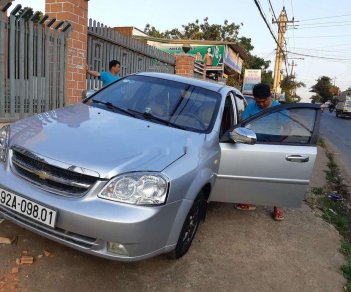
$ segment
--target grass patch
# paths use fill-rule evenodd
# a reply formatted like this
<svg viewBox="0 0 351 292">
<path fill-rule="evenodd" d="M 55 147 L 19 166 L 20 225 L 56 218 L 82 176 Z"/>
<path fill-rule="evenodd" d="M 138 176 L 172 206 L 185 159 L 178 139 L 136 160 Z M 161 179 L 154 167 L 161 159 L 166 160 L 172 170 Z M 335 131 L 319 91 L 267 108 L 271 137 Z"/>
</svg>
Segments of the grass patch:
<svg viewBox="0 0 351 292">
<path fill-rule="evenodd" d="M 344 240 L 341 245 L 341 251 L 344 255 L 349 256 L 351 256 L 351 243 L 348 241 L 346 241 Z"/>
<path fill-rule="evenodd" d="M 343 205 L 343 201 L 334 201 L 330 200 L 327 196 L 321 196 L 318 202 L 319 204 L 319 208 L 323 211 L 323 216 L 322 214 L 323 219 L 329 223 L 333 224 L 344 238 L 348 238 L 350 233 L 349 228 L 351 224 L 351 218 L 347 209 Z"/>
<path fill-rule="evenodd" d="M 351 257 L 349 256 L 348 255 L 346 263 L 341 267 L 341 269 L 344 275 L 347 280 L 346 289 L 347 291 L 351 291 Z"/>
<path fill-rule="evenodd" d="M 348 192 L 347 187 L 345 184 L 339 168 L 332 153 L 328 151 L 324 140 L 321 137 L 318 141 L 318 145 L 324 148 L 328 159 L 327 168 L 325 172 L 327 184 L 324 188 L 313 188 L 309 191 L 317 198 L 313 202 L 322 212 L 322 218 L 329 223 L 334 225 L 344 239 L 341 246 L 340 251 L 345 255 L 346 263 L 340 268 L 348 282 L 345 287 L 347 291 L 351 292 L 351 214 L 345 203 L 348 198 Z M 337 201 L 333 200 L 328 197 L 330 194 L 340 195 L 343 200 Z"/>
<path fill-rule="evenodd" d="M 323 193 L 323 188 L 319 187 L 314 187 L 310 189 L 310 192 L 315 195 L 322 195 Z"/>
<path fill-rule="evenodd" d="M 319 137 L 317 143 L 317 145 L 321 147 L 326 148 L 325 140 L 321 137 Z"/>
</svg>

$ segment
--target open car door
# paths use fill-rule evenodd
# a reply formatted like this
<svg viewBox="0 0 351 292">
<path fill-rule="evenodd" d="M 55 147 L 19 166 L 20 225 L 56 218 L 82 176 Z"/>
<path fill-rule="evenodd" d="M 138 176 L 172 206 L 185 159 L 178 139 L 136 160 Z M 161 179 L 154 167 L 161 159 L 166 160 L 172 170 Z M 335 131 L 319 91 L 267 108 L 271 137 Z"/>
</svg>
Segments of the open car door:
<svg viewBox="0 0 351 292">
<path fill-rule="evenodd" d="M 316 145 L 318 137 L 320 114 L 319 107 L 312 104 L 297 103 L 272 107 L 253 116 L 231 129 L 226 133 L 220 143 L 221 155 L 219 169 L 214 187 L 209 200 L 214 201 L 234 203 L 247 203 L 259 205 L 269 205 L 281 207 L 299 207 L 305 197 L 305 192 L 307 188 L 317 154 L 317 149 Z M 235 142 L 229 138 L 235 129 L 239 131 L 239 127 L 248 129 L 254 132 L 257 140 L 254 145 Z"/>
</svg>

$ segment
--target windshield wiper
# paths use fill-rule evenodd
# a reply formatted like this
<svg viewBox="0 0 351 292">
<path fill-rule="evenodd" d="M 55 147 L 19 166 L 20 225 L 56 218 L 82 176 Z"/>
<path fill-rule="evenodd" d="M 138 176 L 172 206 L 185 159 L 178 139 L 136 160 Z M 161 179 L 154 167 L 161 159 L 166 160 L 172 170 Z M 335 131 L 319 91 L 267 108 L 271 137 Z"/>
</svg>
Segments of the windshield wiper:
<svg viewBox="0 0 351 292">
<path fill-rule="evenodd" d="M 166 120 L 160 118 L 153 115 L 152 113 L 148 112 L 139 112 L 132 109 L 128 109 L 128 111 L 139 115 L 143 117 L 148 120 L 159 122 L 166 125 L 176 128 L 184 130 L 187 130 L 187 128 L 176 124 Z"/>
<path fill-rule="evenodd" d="M 97 100 L 92 99 L 93 102 L 96 103 L 106 105 L 107 109 L 108 108 L 122 112 L 130 116 L 135 117 L 135 115 L 128 110 L 117 106 L 113 104 L 110 102 L 108 102 Z"/>
</svg>

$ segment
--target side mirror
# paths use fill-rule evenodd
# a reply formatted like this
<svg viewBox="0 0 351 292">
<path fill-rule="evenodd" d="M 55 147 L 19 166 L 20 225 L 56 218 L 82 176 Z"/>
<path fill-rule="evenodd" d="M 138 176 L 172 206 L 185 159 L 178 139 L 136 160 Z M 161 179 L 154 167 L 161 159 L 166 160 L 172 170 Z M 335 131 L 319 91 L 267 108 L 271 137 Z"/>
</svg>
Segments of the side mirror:
<svg viewBox="0 0 351 292">
<path fill-rule="evenodd" d="M 257 139 L 256 133 L 251 130 L 246 128 L 238 127 L 240 128 L 235 128 L 233 131 L 229 132 L 229 137 L 235 142 L 240 143 L 253 145 L 256 143 Z"/>
<path fill-rule="evenodd" d="M 92 89 L 86 89 L 88 90 L 84 90 L 82 93 L 82 98 L 83 100 L 87 98 L 88 98 L 93 95 L 96 91 Z"/>
</svg>

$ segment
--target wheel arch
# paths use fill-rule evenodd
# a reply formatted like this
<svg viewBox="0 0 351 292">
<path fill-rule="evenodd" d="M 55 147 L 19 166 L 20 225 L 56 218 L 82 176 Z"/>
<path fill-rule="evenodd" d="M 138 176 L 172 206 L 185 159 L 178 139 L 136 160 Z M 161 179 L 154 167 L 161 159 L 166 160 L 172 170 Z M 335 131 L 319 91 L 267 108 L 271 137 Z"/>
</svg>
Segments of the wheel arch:
<svg viewBox="0 0 351 292">
<path fill-rule="evenodd" d="M 192 206 L 194 201 L 200 196 L 198 195 L 203 195 L 205 203 L 206 204 L 211 192 L 214 181 L 214 177 L 209 169 L 202 174 L 199 173 L 193 182 L 192 186 L 189 188 L 187 198 L 183 201 L 183 205 L 177 215 L 175 219 L 168 238 L 167 246 L 174 246 L 177 242 L 180 233 L 183 225 L 185 221 L 186 217 Z M 202 220 L 204 220 L 206 216 L 206 211 L 205 209 L 202 215 Z M 198 183 L 200 179 L 203 183 Z"/>
<path fill-rule="evenodd" d="M 212 188 L 212 186 L 210 182 L 207 182 L 203 187 L 200 192 L 201 193 L 205 196 L 204 197 L 205 201 L 208 201 Z"/>
</svg>

